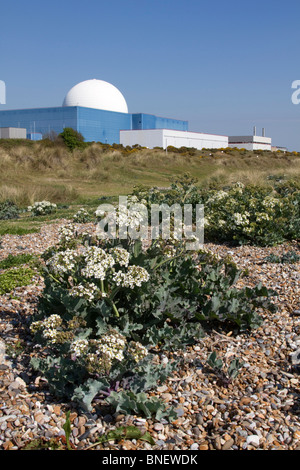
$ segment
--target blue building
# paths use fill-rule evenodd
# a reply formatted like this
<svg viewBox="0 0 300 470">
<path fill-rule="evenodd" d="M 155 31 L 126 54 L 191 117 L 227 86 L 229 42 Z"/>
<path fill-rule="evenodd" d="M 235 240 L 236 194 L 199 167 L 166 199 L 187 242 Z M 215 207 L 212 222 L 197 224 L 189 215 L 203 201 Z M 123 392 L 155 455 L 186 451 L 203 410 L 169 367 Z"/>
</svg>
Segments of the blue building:
<svg viewBox="0 0 300 470">
<path fill-rule="evenodd" d="M 112 84 L 98 80 L 87 80 L 76 85 L 67 94 L 61 107 L 8 110 L 0 111 L 0 128 L 8 127 L 23 128 L 27 129 L 27 138 L 35 140 L 54 131 L 57 135 L 62 132 L 64 128 L 70 127 L 81 133 L 87 142 L 98 142 L 111 144 L 120 142 L 120 130 L 166 129 L 188 131 L 188 122 L 174 119 L 160 117 L 143 113 L 135 114 L 128 113 L 127 105 L 123 96 Z"/>
</svg>

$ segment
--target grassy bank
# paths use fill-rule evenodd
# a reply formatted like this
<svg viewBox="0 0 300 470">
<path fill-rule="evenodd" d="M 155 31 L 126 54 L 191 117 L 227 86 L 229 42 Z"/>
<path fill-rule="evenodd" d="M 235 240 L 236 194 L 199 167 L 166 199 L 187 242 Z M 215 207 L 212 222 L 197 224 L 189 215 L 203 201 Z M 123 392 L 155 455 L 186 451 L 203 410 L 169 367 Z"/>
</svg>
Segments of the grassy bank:
<svg viewBox="0 0 300 470">
<path fill-rule="evenodd" d="M 170 148 L 167 152 L 160 149 L 123 149 L 119 146 L 112 147 L 94 143 L 82 149 L 71 152 L 62 144 L 47 141 L 35 142 L 20 141 L 12 142 L 0 140 L 0 169 L 1 173 L 0 194 L 0 201 L 9 199 L 24 207 L 36 201 L 46 199 L 56 203 L 73 204 L 83 204 L 97 201 L 100 196 L 114 196 L 128 194 L 135 185 L 157 186 L 168 187 L 171 179 L 188 172 L 197 179 L 201 186 L 222 185 L 237 181 L 262 185 L 267 184 L 269 175 L 275 178 L 285 175 L 287 178 L 300 179 L 300 154 L 293 152 L 289 153 L 261 151 L 252 152 L 232 149 L 198 151 L 187 149 L 180 152 Z"/>
</svg>

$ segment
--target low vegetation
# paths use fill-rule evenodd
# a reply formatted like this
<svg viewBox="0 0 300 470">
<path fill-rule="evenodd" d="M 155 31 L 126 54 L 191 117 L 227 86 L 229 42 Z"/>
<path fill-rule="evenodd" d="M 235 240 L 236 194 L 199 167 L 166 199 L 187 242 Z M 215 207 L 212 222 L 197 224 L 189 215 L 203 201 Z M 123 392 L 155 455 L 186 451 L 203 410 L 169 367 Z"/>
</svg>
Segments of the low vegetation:
<svg viewBox="0 0 300 470">
<path fill-rule="evenodd" d="M 175 410 L 149 393 L 165 382 L 180 365 L 180 356 L 177 351 L 195 343 L 213 328 L 246 333 L 262 324 L 264 312 L 276 310 L 276 293 L 260 283 L 252 288 L 237 284 L 245 274 L 228 258 L 221 259 L 204 250 L 187 251 L 185 240 L 157 238 L 144 246 L 140 240 L 123 239 L 118 232 L 114 239 L 101 239 L 91 232 L 77 233 L 75 223 L 96 222 L 97 208 L 103 202 L 116 202 L 118 195 L 130 195 L 130 202 L 144 203 L 149 209 L 152 204 L 203 204 L 205 212 L 205 241 L 266 246 L 299 239 L 300 227 L 300 153 L 249 152 L 235 149 L 204 150 L 168 148 L 166 153 L 162 149 L 128 148 L 116 145 L 74 143 L 66 133 L 58 139 L 32 143 L 8 143 L 0 140 L 0 167 L 3 178 L 0 189 L 1 233 L 30 233 L 42 225 L 63 218 L 71 221 L 60 229 L 58 243 L 42 254 L 44 286 L 30 328 L 35 354 L 32 354 L 31 367 L 46 378 L 51 391 L 57 397 L 71 401 L 86 410 L 91 410 L 94 398 L 99 395 L 117 412 L 173 420 L 177 415 Z M 30 283 L 36 271 L 34 256 L 20 255 L 8 257 L 0 262 L 0 295 Z M 213 351 L 206 363 L 223 384 L 233 382 L 243 365 L 236 357 L 228 365 Z M 289 252 L 283 258 L 268 260 L 272 262 L 299 262 L 297 253 Z M 172 359 L 165 364 L 159 358 L 162 351 L 170 351 Z M 127 223 L 136 228 L 137 211 L 130 213 Z M 129 431 L 122 428 L 121 437 Z M 185 175 L 188 166 L 190 175 Z"/>
<path fill-rule="evenodd" d="M 148 248 L 142 246 L 141 241 L 121 238 L 100 240 L 90 233 L 78 236 L 71 223 L 60 230 L 59 243 L 43 254 L 46 266 L 43 274 L 45 286 L 41 296 L 36 315 L 30 327 L 39 354 L 31 360 L 32 366 L 47 378 L 51 391 L 57 396 L 75 402 L 85 409 L 90 411 L 95 396 L 101 394 L 116 412 L 173 420 L 177 416 L 174 410 L 155 397 L 149 397 L 147 393 L 163 383 L 180 365 L 177 358 L 164 364 L 157 360 L 160 350 L 175 351 L 195 343 L 213 326 L 222 325 L 234 331 L 248 331 L 262 324 L 261 311 L 274 309 L 272 298 L 276 293 L 261 285 L 251 288 L 237 288 L 236 283 L 243 274 L 230 259 L 218 259 L 204 251 L 186 251 L 185 242 L 154 240 Z M 227 374 L 232 380 L 238 372 L 240 364 L 232 363 Z M 130 224 L 136 225 L 132 218 Z"/>
<path fill-rule="evenodd" d="M 20 266 L 22 267 L 16 268 L 8 269 L 0 273 L 0 295 L 12 292 L 15 288 L 24 286 L 29 285 L 35 273 L 33 269 L 26 267 Z"/>
<path fill-rule="evenodd" d="M 19 206 L 25 208 L 37 201 L 47 200 L 57 204 L 83 204 L 96 200 L 100 197 L 116 196 L 130 193 L 135 185 L 166 187 L 170 186 L 170 180 L 181 175 L 187 171 L 198 180 L 198 185 L 204 188 L 218 188 L 239 181 L 245 184 L 266 185 L 271 171 L 273 178 L 300 179 L 300 154 L 296 152 L 280 152 L 260 151 L 252 152 L 234 149 L 209 149 L 200 151 L 186 148 L 178 149 L 169 147 L 167 152 L 160 148 L 150 150 L 146 148 L 94 143 L 85 143 L 71 151 L 61 138 L 54 141 L 47 139 L 38 142 L 5 140 L 0 138 L 0 168 L 1 172 L 0 201 L 10 200 Z"/>
</svg>

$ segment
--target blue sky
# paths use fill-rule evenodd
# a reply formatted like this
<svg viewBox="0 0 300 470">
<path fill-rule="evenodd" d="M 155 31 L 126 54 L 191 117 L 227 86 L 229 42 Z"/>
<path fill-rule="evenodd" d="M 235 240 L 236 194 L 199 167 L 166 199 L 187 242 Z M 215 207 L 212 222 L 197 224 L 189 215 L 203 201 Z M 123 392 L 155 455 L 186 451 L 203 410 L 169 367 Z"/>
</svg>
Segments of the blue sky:
<svg viewBox="0 0 300 470">
<path fill-rule="evenodd" d="M 141 112 L 190 121 L 188 130 L 228 135 L 249 135 L 256 124 L 258 134 L 264 126 L 267 136 L 273 137 L 273 144 L 300 151 L 300 106 L 292 103 L 292 82 L 300 79 L 299 45 L 300 41 L 300 0 L 243 0 L 214 1 L 190 0 L 85 0 L 54 0 L 50 2 L 14 0 L 1 5 L 0 54 L 0 79 L 6 82 L 6 105 L 0 105 L 0 109 L 9 109 L 60 106 L 68 90 L 78 82 L 92 78 L 108 81 L 117 87 L 124 94 L 130 112 Z"/>
</svg>

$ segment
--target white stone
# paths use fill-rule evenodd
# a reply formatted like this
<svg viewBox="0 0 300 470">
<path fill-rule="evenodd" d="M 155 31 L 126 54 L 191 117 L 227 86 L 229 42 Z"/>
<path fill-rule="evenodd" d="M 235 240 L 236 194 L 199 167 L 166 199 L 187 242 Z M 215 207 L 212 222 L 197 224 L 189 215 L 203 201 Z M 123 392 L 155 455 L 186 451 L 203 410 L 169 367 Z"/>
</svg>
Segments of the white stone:
<svg viewBox="0 0 300 470">
<path fill-rule="evenodd" d="M 250 445 L 259 446 L 259 443 L 260 439 L 258 435 L 251 435 L 247 437 L 247 444 Z"/>
</svg>

